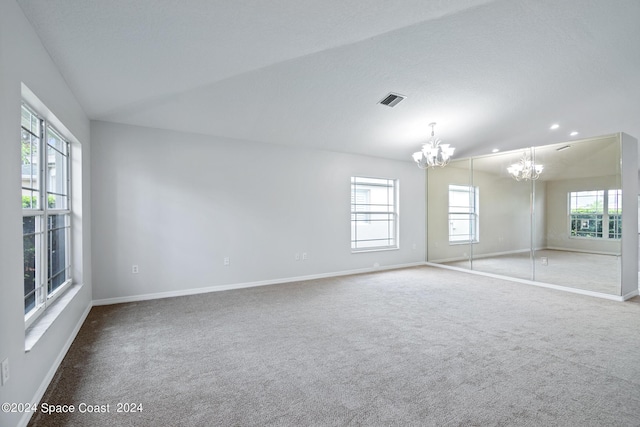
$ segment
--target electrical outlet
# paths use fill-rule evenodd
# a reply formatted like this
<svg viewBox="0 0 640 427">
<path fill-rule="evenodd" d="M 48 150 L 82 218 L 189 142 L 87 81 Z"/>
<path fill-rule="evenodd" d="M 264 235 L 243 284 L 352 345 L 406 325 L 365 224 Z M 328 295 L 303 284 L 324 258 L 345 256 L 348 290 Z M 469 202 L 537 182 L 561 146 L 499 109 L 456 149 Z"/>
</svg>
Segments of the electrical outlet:
<svg viewBox="0 0 640 427">
<path fill-rule="evenodd" d="M 295 260 L 298 261 L 300 260 L 300 255 L 301 254 L 297 253 L 295 255 Z"/>
<path fill-rule="evenodd" d="M 132 274 L 138 274 L 139 272 L 139 266 L 137 265 L 132 265 Z"/>
<path fill-rule="evenodd" d="M 10 376 L 9 368 L 9 364 L 8 357 L 1 362 L 1 381 L 2 385 L 6 384 Z"/>
<path fill-rule="evenodd" d="M 305 252 L 302 253 L 302 258 L 303 260 L 307 260 L 308 258 L 308 254 Z"/>
<path fill-rule="evenodd" d="M 224 257 L 223 263 L 225 266 L 229 266 L 230 264 L 230 258 L 228 257 Z"/>
<path fill-rule="evenodd" d="M 547 266 L 548 264 L 548 257 L 541 257 L 541 261 L 542 265 Z"/>
</svg>

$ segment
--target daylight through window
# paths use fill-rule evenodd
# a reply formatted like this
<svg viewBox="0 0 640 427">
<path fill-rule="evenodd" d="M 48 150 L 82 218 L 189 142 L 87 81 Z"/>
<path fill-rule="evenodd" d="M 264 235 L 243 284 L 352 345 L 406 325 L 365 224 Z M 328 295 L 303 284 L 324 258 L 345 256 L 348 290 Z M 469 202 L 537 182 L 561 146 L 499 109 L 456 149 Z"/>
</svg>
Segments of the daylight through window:
<svg viewBox="0 0 640 427">
<path fill-rule="evenodd" d="M 356 177 L 351 177 L 351 247 L 352 251 L 394 249 L 398 247 L 397 230 L 398 205 L 397 200 L 397 181 L 391 179 Z"/>
<path fill-rule="evenodd" d="M 26 105 L 22 105 L 21 118 L 21 152 L 23 227 L 24 288 L 24 312 L 27 323 L 33 320 L 71 283 L 70 268 L 70 242 L 71 222 L 70 199 L 70 144 L 56 129 L 40 117 Z"/>
<path fill-rule="evenodd" d="M 569 193 L 569 208 L 570 236 L 575 237 L 609 239 L 620 239 L 622 231 L 622 198 L 620 189 L 614 189 L 610 190 L 599 190 L 572 192 Z"/>
<path fill-rule="evenodd" d="M 449 243 L 461 243 L 478 242 L 478 234 L 479 214 L 478 210 L 479 192 L 477 187 L 456 185 L 449 185 Z"/>
</svg>

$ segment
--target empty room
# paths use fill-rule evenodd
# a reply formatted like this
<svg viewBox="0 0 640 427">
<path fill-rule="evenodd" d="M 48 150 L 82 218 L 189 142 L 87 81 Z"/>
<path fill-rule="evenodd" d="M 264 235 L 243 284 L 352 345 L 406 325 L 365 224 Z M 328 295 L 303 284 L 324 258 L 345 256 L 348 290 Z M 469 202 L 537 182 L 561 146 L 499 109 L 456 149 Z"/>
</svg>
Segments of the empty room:
<svg viewBox="0 0 640 427">
<path fill-rule="evenodd" d="M 640 425 L 640 317 L 638 232 L 640 104 L 640 1 L 453 0 L 449 1 L 185 1 L 156 0 L 87 2 L 67 0 L 0 0 L 0 405 L 0 427 L 53 426 L 623 426 Z"/>
</svg>

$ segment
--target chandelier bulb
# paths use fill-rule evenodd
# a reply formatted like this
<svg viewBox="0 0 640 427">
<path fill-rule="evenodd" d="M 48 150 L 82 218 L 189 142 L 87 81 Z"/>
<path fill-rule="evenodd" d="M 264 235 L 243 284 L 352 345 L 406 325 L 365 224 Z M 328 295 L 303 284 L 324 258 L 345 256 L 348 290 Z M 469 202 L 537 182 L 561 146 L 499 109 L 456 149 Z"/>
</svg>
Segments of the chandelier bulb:
<svg viewBox="0 0 640 427">
<path fill-rule="evenodd" d="M 451 159 L 455 149 L 448 144 L 441 144 L 441 141 L 435 137 L 435 133 L 434 128 L 437 123 L 433 122 L 428 125 L 432 128 L 431 137 L 423 146 L 421 151 L 413 154 L 413 160 L 415 161 L 419 168 L 424 169 L 435 167 L 443 167 L 447 165 Z"/>
</svg>

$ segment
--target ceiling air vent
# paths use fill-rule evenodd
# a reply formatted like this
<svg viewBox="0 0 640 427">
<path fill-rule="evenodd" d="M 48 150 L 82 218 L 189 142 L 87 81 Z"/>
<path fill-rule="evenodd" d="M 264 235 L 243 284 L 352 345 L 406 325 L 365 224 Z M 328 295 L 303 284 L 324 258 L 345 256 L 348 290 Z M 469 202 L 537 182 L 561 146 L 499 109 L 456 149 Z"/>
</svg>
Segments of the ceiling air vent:
<svg viewBox="0 0 640 427">
<path fill-rule="evenodd" d="M 393 93 L 389 93 L 386 97 L 379 101 L 379 104 L 385 105 L 391 107 L 393 107 L 406 98 L 405 96 Z"/>
</svg>

